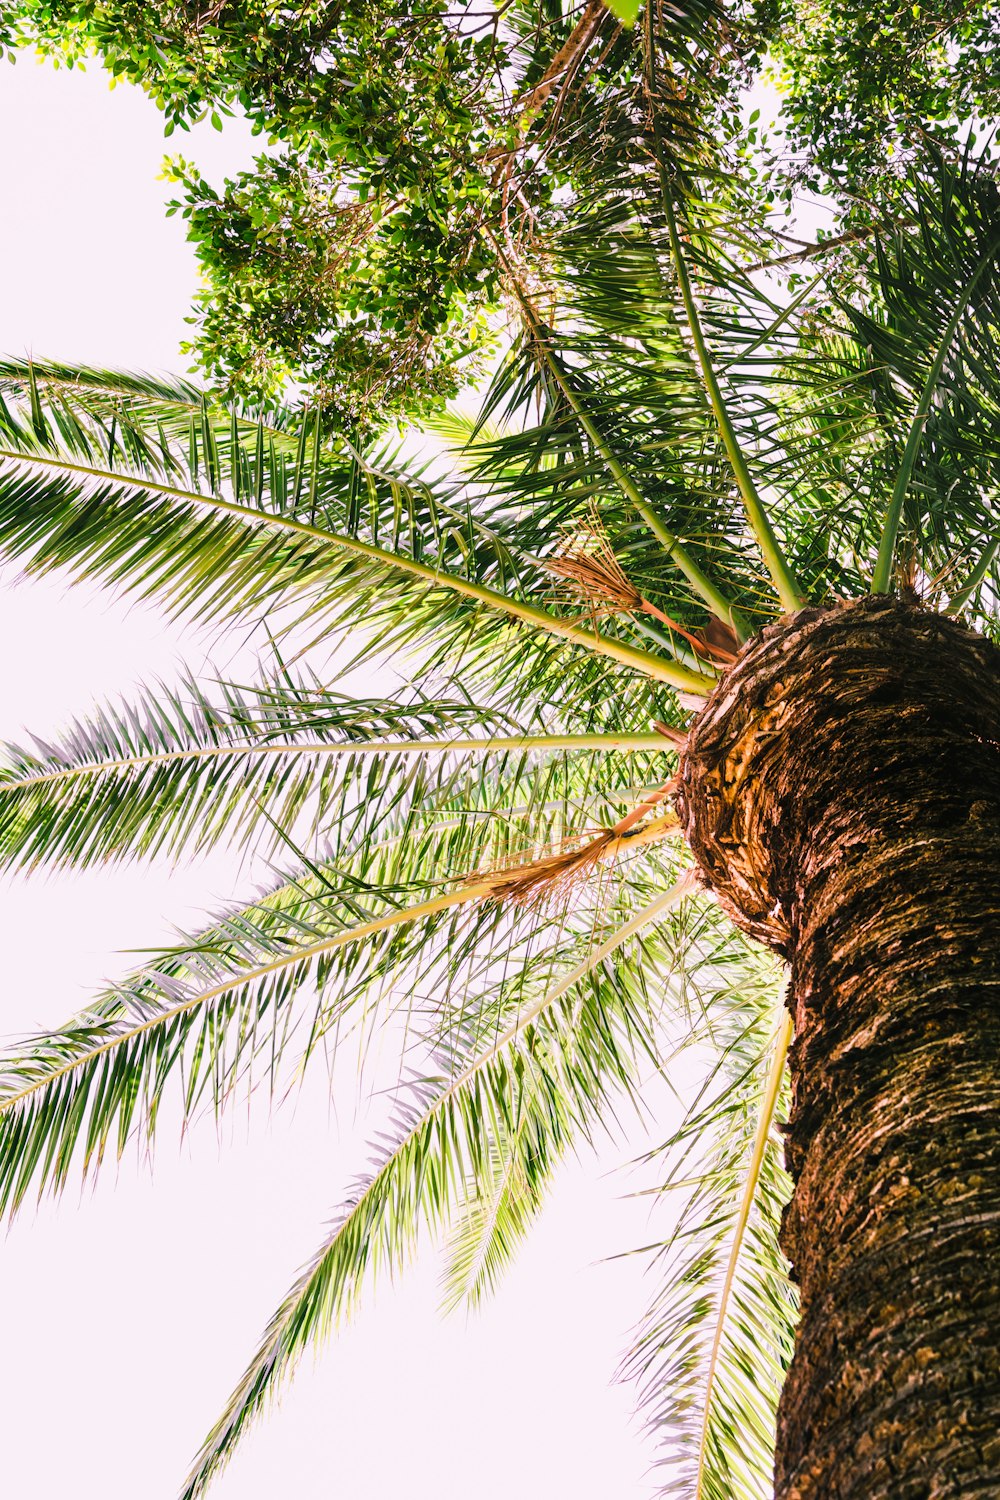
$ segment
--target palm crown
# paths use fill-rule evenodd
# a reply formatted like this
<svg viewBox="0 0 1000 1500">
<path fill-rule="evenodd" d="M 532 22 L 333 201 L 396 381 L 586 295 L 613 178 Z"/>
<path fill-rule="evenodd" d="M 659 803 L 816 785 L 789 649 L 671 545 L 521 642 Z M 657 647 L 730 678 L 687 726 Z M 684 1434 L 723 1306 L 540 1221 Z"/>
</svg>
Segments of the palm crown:
<svg viewBox="0 0 1000 1500">
<path fill-rule="evenodd" d="M 0 547 L 39 570 L 60 567 L 213 620 L 268 617 L 276 649 L 256 684 L 152 690 L 127 710 L 106 707 L 52 745 L 9 747 L 0 792 L 0 848 L 7 865 L 91 863 L 236 840 L 279 851 L 288 874 L 102 996 L 60 1031 L 31 1039 L 6 1059 L 0 1079 L 0 1195 L 7 1211 L 153 1132 L 162 1100 L 180 1098 L 185 1117 L 300 1063 L 399 1009 L 401 992 L 436 996 L 418 1010 L 416 1078 L 401 1085 L 394 1132 L 294 1284 L 196 1462 L 183 1493 L 198 1495 L 301 1351 L 351 1308 L 370 1275 L 404 1261 L 422 1224 L 452 1229 L 447 1295 L 476 1298 L 489 1288 L 530 1223 L 559 1161 L 683 1034 L 713 1048 L 713 1081 L 671 1144 L 670 1173 L 692 1183 L 680 1230 L 661 1254 L 662 1282 L 628 1362 L 663 1440 L 667 1482 L 715 1497 L 765 1492 L 775 1404 L 795 1309 L 775 1238 L 785 1189 L 774 1132 L 790 1025 L 781 1019 L 778 968 L 696 891 L 671 805 L 672 776 L 687 723 L 745 639 L 800 604 L 910 587 L 989 629 L 997 579 L 991 510 L 997 490 L 1000 212 L 993 177 L 972 163 L 944 164 L 913 189 L 900 229 L 841 251 L 834 291 L 824 270 L 789 296 L 744 269 L 758 247 L 732 225 L 731 202 L 681 171 L 653 109 L 642 155 L 618 182 L 580 194 L 547 239 L 544 265 L 527 265 L 514 236 L 488 229 L 511 310 L 511 341 L 476 420 L 436 419 L 450 462 L 420 466 L 315 414 L 255 414 L 185 384 L 51 365 L 0 367 Z M 360 661 L 385 667 L 392 696 L 358 701 L 329 682 Z M 305 646 L 316 673 L 289 659 Z"/>
</svg>

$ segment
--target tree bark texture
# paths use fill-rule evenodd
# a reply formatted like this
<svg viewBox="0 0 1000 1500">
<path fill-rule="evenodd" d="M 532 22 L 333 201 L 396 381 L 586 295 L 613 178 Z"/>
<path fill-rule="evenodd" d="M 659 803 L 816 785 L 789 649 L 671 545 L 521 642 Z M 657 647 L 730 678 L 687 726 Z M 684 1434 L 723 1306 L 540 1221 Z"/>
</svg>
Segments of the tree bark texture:
<svg viewBox="0 0 1000 1500">
<path fill-rule="evenodd" d="M 682 761 L 678 810 L 704 877 L 737 924 L 787 957 L 796 1034 L 790 1057 L 793 1102 L 785 1142 L 795 1190 L 782 1227 L 782 1244 L 801 1292 L 802 1318 L 778 1416 L 776 1500 L 935 1500 L 1000 1496 L 1000 651 L 956 621 L 882 595 L 786 617 L 749 642 L 693 725 Z"/>
</svg>

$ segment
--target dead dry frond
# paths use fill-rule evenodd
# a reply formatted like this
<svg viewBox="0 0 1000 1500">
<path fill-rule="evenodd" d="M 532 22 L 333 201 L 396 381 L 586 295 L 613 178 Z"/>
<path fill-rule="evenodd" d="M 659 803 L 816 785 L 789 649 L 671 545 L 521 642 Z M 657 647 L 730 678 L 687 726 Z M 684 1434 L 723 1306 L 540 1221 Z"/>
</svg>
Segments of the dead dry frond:
<svg viewBox="0 0 1000 1500">
<path fill-rule="evenodd" d="M 688 630 L 642 595 L 623 570 L 595 509 L 587 523 L 566 534 L 560 551 L 544 561 L 546 569 L 564 582 L 571 597 L 587 604 L 595 630 L 600 615 L 620 613 L 641 613 L 649 615 L 685 641 L 699 658 L 715 665 L 726 665 L 734 661 L 739 642 L 731 626 L 713 617 L 700 629 Z"/>
<path fill-rule="evenodd" d="M 473 882 L 489 879 L 494 881 L 493 887 L 484 899 L 526 905 L 542 903 L 566 893 L 568 889 L 585 881 L 596 866 L 602 863 L 607 850 L 615 838 L 611 830 L 603 830 L 596 835 L 582 841 L 578 838 L 570 839 L 553 852 L 528 863 L 515 864 L 486 872 L 477 872 L 472 878 Z"/>
<path fill-rule="evenodd" d="M 490 883 L 490 888 L 480 899 L 524 905 L 544 904 L 587 880 L 597 867 L 606 865 L 618 855 L 635 850 L 679 831 L 679 820 L 673 810 L 650 817 L 676 787 L 676 777 L 672 779 L 644 798 L 634 809 L 615 824 L 590 835 L 576 835 L 564 840 L 550 852 L 528 862 L 515 861 L 487 870 L 480 870 L 467 877 L 468 885 Z"/>
<path fill-rule="evenodd" d="M 630 581 L 619 563 L 605 531 L 595 516 L 586 526 L 579 528 L 566 538 L 561 551 L 545 561 L 547 570 L 568 583 L 574 597 L 584 599 L 595 614 L 638 611 L 642 609 L 644 602 L 641 594 Z"/>
</svg>

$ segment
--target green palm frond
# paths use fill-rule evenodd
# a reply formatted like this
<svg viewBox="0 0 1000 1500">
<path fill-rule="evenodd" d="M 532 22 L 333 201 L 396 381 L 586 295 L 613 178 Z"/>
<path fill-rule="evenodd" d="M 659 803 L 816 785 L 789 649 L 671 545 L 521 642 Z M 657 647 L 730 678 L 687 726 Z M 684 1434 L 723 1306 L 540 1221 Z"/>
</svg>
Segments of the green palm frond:
<svg viewBox="0 0 1000 1500">
<path fill-rule="evenodd" d="M 336 820 L 328 817 L 323 856 L 264 902 L 237 910 L 204 933 L 150 959 L 143 971 L 108 992 L 66 1028 L 33 1039 L 4 1059 L 0 1098 L 0 1202 L 16 1208 L 33 1180 L 41 1190 L 63 1185 L 80 1146 L 83 1170 L 99 1163 L 113 1135 L 121 1152 L 131 1130 L 142 1138 L 153 1130 L 163 1091 L 179 1079 L 186 1115 L 207 1100 L 219 1108 L 238 1083 L 248 1082 L 256 1058 L 270 1084 L 288 1046 L 297 1045 L 303 1058 L 355 1007 L 409 967 L 412 992 L 424 983 L 445 1007 L 454 988 L 466 1007 L 501 954 L 523 962 L 525 933 L 545 948 L 559 938 L 561 915 L 482 901 L 504 881 L 510 863 L 523 863 L 578 831 L 588 817 L 611 821 L 644 795 L 622 766 L 612 769 L 575 754 L 549 757 L 544 772 L 522 748 L 484 763 L 480 755 L 444 774 L 417 764 L 395 775 L 391 757 L 361 764 L 354 779 L 340 782 Z M 642 859 L 653 858 L 656 846 L 642 845 Z"/>
<path fill-rule="evenodd" d="M 572 182 L 580 195 L 628 188 L 630 174 L 643 162 L 639 122 L 645 112 L 654 111 L 671 168 L 682 175 L 718 161 L 725 106 L 733 80 L 730 71 L 718 65 L 723 56 L 732 61 L 753 45 L 755 29 L 751 18 L 710 0 L 686 0 L 683 5 L 667 5 L 655 0 L 648 8 L 671 87 L 650 100 L 645 85 L 646 29 L 619 25 L 613 8 L 596 2 L 575 8 L 518 5 L 507 8 L 506 18 L 514 42 L 511 59 L 521 85 L 514 99 L 525 126 L 521 148 L 511 159 L 511 177 L 531 207 L 545 208 L 537 195 L 553 169 Z"/>
<path fill-rule="evenodd" d="M 494 1187 L 498 1152 L 516 1156 L 516 1171 L 532 1182 L 528 1197 L 502 1202 L 490 1225 L 493 1239 L 484 1256 L 495 1266 L 499 1250 L 498 1238 L 519 1231 L 532 1196 L 536 1203 L 545 1180 L 575 1134 L 589 1132 L 599 1120 L 600 1105 L 634 1086 L 636 1056 L 655 1046 L 644 972 L 618 958 L 623 946 L 689 894 L 691 882 L 686 877 L 616 927 L 605 914 L 606 938 L 595 946 L 593 926 L 577 926 L 573 947 L 561 949 L 561 961 L 576 950 L 581 960 L 553 984 L 551 963 L 528 964 L 497 1004 L 471 1016 L 467 1009 L 436 1074 L 416 1077 L 397 1102 L 388 1145 L 381 1145 L 376 1172 L 359 1182 L 312 1262 L 307 1266 L 268 1325 L 263 1340 L 219 1422 L 207 1438 L 183 1490 L 183 1500 L 194 1500 L 229 1458 L 252 1421 L 304 1351 L 351 1311 L 365 1282 L 379 1272 L 390 1272 L 411 1256 L 422 1226 L 441 1232 L 471 1192 L 482 1195 Z M 654 934 L 645 957 L 655 963 L 658 949 Z M 509 1018 L 505 1029 L 498 1033 L 498 1018 Z"/>
<path fill-rule="evenodd" d="M 656 1250 L 653 1268 L 660 1287 L 624 1369 L 638 1384 L 646 1423 L 659 1442 L 664 1494 L 711 1500 L 765 1500 L 770 1493 L 776 1405 L 791 1349 L 796 1303 L 776 1237 L 788 1191 L 775 1127 L 785 1108 L 782 1079 L 789 1027 L 772 964 L 753 954 L 744 941 L 720 932 L 717 916 L 697 937 L 691 976 L 704 1008 L 686 1038 L 706 1050 L 710 1069 L 680 1129 L 658 1152 L 668 1170 L 663 1191 L 673 1195 L 686 1189 L 686 1198 L 670 1239 Z"/>
<path fill-rule="evenodd" d="M 755 416 L 757 471 L 796 556 L 799 574 L 812 580 L 811 596 L 850 596 L 894 586 L 918 557 L 924 582 L 943 600 L 996 574 L 991 548 L 1000 477 L 997 466 L 997 238 L 1000 219 L 995 178 L 988 164 L 938 162 L 908 189 L 907 212 L 898 226 L 857 245 L 826 291 L 819 282 L 793 322 L 784 326 L 757 377 L 769 398 Z M 717 348 L 725 343 L 725 317 L 713 314 Z M 711 283 L 711 253 L 701 266 Z"/>
<path fill-rule="evenodd" d="M 697 626 L 700 608 L 759 624 L 783 604 L 866 591 L 873 576 L 885 588 L 890 557 L 914 548 L 957 594 L 990 547 L 997 492 L 996 285 L 997 188 L 989 166 L 939 164 L 914 186 L 910 213 L 891 237 L 854 246 L 849 296 L 823 276 L 785 296 L 745 273 L 747 235 L 725 210 L 650 171 L 631 174 L 628 193 L 575 205 L 549 248 L 547 292 L 527 295 L 526 327 L 494 381 L 483 415 L 513 429 L 482 444 L 478 480 L 534 513 L 554 514 L 570 529 L 595 508 L 631 578 L 677 619 Z M 670 547 L 678 539 L 694 568 L 679 567 Z"/>
<path fill-rule="evenodd" d="M 777 604 L 765 566 L 767 557 L 783 581 L 779 598 L 791 601 L 790 566 L 783 563 L 775 532 L 773 492 L 762 499 L 749 469 L 755 467 L 764 486 L 774 466 L 776 411 L 760 368 L 780 357 L 806 316 L 801 297 L 779 308 L 754 287 L 733 259 L 680 244 L 674 206 L 655 175 L 636 175 L 627 201 L 579 211 L 554 244 L 547 309 L 523 293 L 524 331 L 501 367 L 484 404 L 483 418 L 515 429 L 484 444 L 477 478 L 509 501 L 516 494 L 530 514 L 557 514 L 563 527 L 573 527 L 596 507 L 618 553 L 639 586 L 674 615 L 696 624 L 704 609 L 747 630 L 744 618 L 772 614 Z M 715 298 L 700 310 L 688 272 L 689 259 L 699 270 L 699 299 L 705 287 Z M 696 359 L 691 329 L 698 329 Z"/>
<path fill-rule="evenodd" d="M 148 415 L 117 426 L 79 404 L 71 409 L 61 384 L 45 404 L 34 367 L 25 375 L 20 412 L 5 405 L 0 416 L 0 544 L 11 556 L 27 555 L 34 570 L 63 566 L 165 601 L 200 618 L 223 610 L 238 615 L 309 596 L 308 612 L 330 632 L 347 596 L 355 632 L 359 606 L 372 596 L 373 610 L 363 612 L 373 634 L 386 613 L 413 638 L 432 634 L 439 615 L 447 626 L 475 620 L 486 609 L 692 693 L 709 692 L 713 678 L 670 659 L 539 606 L 512 575 L 510 552 L 470 514 L 441 509 L 429 484 L 393 476 L 390 459 L 364 465 L 349 443 L 326 453 L 318 418 L 302 422 L 294 463 L 263 437 L 262 424 L 240 424 L 236 414 L 203 409 L 185 415 L 185 445 Z M 359 495 L 360 471 L 376 503 L 363 515 Z"/>
<path fill-rule="evenodd" d="M 559 1157 L 552 1148 L 544 1158 L 531 1150 L 530 1116 L 524 1111 L 512 1126 L 496 1129 L 489 1142 L 490 1156 L 477 1173 L 471 1174 L 465 1186 L 461 1209 L 454 1216 L 443 1280 L 445 1310 L 451 1310 L 463 1303 L 475 1306 L 494 1290 L 540 1209 Z M 577 965 L 544 994 L 545 1009 L 582 983 L 653 920 L 660 921 L 688 890 L 683 878 L 643 908 L 601 944 L 587 952 Z M 633 1006 L 633 1026 L 641 1015 L 649 1023 L 646 1035 L 638 1025 L 634 1037 L 642 1039 L 641 1051 L 657 1062 L 658 1030 L 647 985 L 664 967 L 663 954 L 654 955 L 646 945 L 644 955 L 649 967 L 631 964 L 627 972 L 618 974 L 615 981 L 623 992 L 633 990 L 643 995 L 644 1009 Z M 520 1013 L 517 1021 L 500 1040 L 513 1040 L 526 1023 Z M 528 1020 L 533 1020 L 538 1004 L 528 1011 Z"/>
<path fill-rule="evenodd" d="M 867 352 L 870 390 L 883 423 L 890 418 L 899 437 L 892 447 L 896 477 L 881 528 L 873 591 L 888 592 L 901 529 L 923 555 L 943 559 L 970 536 L 987 536 L 1000 480 L 1000 380 L 996 371 L 1000 327 L 1000 192 L 991 171 L 968 161 L 955 168 L 939 160 L 935 182 L 917 184 L 910 207 L 913 223 L 877 245 L 877 304 L 868 310 L 847 308 L 855 338 Z"/>
<path fill-rule="evenodd" d="M 293 1045 L 305 1057 L 351 1005 L 409 961 L 426 964 L 432 933 L 459 955 L 502 924 L 497 908 L 473 904 L 489 887 L 468 886 L 422 902 L 404 904 L 405 894 L 386 886 L 368 890 L 351 880 L 340 895 L 326 871 L 311 880 L 292 881 L 271 901 L 235 912 L 204 932 L 151 959 L 143 970 L 113 987 L 65 1028 L 30 1039 L 0 1064 L 0 1208 L 14 1212 L 33 1185 L 39 1194 L 62 1188 L 75 1164 L 84 1174 L 99 1167 L 111 1142 L 119 1156 L 131 1138 L 150 1140 L 167 1090 L 187 1118 L 206 1104 L 219 1109 L 239 1084 L 251 1089 L 258 1075 L 272 1087 L 284 1053 Z"/>
<path fill-rule="evenodd" d="M 474 1307 L 492 1295 L 539 1212 L 560 1154 L 543 1163 L 536 1154 L 525 1156 L 525 1140 L 528 1133 L 529 1116 L 525 1111 L 510 1131 L 498 1132 L 489 1144 L 489 1157 L 479 1175 L 471 1175 L 449 1236 L 448 1257 L 443 1276 L 443 1311 L 450 1312 L 463 1305 Z"/>
<path fill-rule="evenodd" d="M 321 687 L 315 679 L 282 672 L 246 691 L 225 682 L 211 698 L 193 681 L 149 689 L 126 707 L 104 706 L 66 729 L 57 744 L 5 747 L 0 775 L 0 863 L 86 866 L 109 858 L 207 848 L 224 835 L 242 844 L 271 829 L 271 847 L 307 813 L 310 826 L 325 835 L 359 801 L 373 812 L 376 792 L 365 763 L 377 758 L 379 783 L 402 797 L 410 780 L 416 782 L 410 795 L 426 806 L 456 794 L 468 776 L 460 763 L 471 756 L 489 762 L 548 753 L 601 754 L 665 749 L 668 743 L 657 733 L 531 734 L 501 713 L 459 699 L 356 700 Z"/>
<path fill-rule="evenodd" d="M 775 1145 L 772 1139 L 792 1028 L 791 1015 L 785 1014 L 775 1037 L 767 1080 L 762 1094 L 752 1151 L 729 1248 L 724 1278 L 714 1319 L 715 1327 L 707 1368 L 697 1465 L 699 1494 L 711 1495 L 714 1490 L 732 1490 L 731 1474 L 742 1462 L 751 1469 L 742 1439 L 748 1430 L 755 1430 L 766 1451 L 770 1452 L 774 1392 L 783 1376 L 790 1340 L 773 1335 L 769 1344 L 753 1338 L 753 1363 L 745 1361 L 746 1307 L 752 1303 L 745 1264 L 760 1249 L 748 1233 L 750 1214 L 760 1212 L 762 1192 L 774 1187 L 763 1173 L 774 1166 L 766 1160 Z M 758 1378 L 758 1367 L 770 1355 L 772 1362 L 771 1390 Z M 742 1381 L 733 1381 L 733 1368 L 742 1363 Z M 747 1420 L 748 1406 L 756 1419 Z M 738 1330 L 734 1339 L 731 1324 Z"/>
</svg>

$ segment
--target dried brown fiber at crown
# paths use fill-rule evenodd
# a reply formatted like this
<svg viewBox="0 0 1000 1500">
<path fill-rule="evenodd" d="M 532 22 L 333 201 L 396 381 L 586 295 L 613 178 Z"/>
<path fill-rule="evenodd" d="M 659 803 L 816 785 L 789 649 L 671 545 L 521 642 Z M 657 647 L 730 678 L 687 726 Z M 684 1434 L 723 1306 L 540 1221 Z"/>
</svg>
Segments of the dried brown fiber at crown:
<svg viewBox="0 0 1000 1500">
<path fill-rule="evenodd" d="M 937 772 L 934 795 L 941 819 L 962 818 L 976 795 L 974 786 L 950 786 L 949 747 L 968 747 L 970 735 L 992 743 L 998 729 L 997 648 L 953 619 L 883 595 L 787 615 L 747 643 L 692 723 L 681 762 L 677 806 L 682 826 L 710 886 L 738 925 L 772 947 L 785 952 L 795 905 L 796 855 L 838 836 L 840 825 L 817 828 L 812 817 L 822 807 L 835 804 L 854 781 L 859 795 L 841 853 L 862 850 L 866 807 L 876 828 L 884 813 L 880 792 L 902 777 L 903 789 Z M 878 765 L 871 765 L 872 746 L 885 746 Z M 982 774 L 993 768 L 988 748 Z"/>
</svg>

